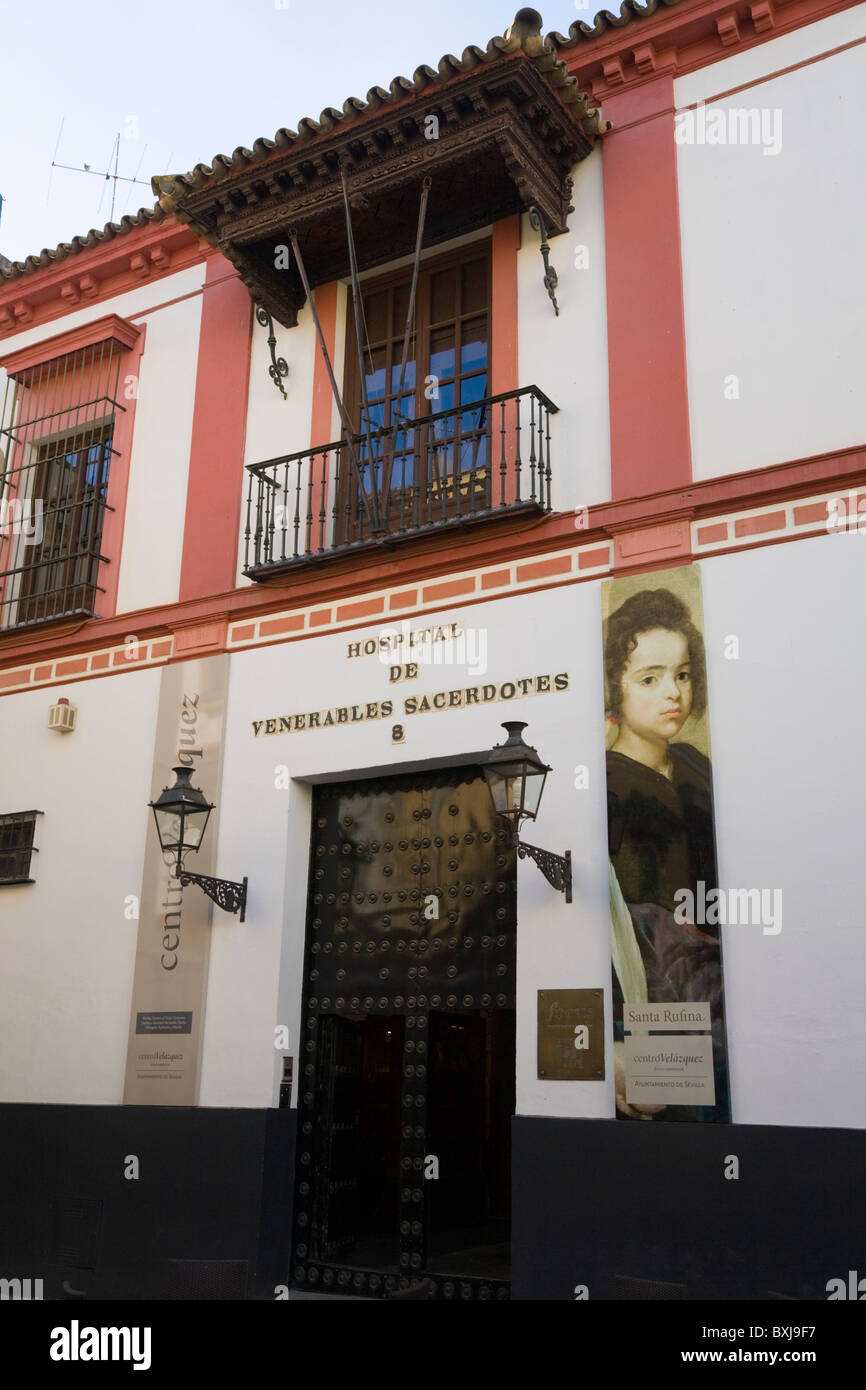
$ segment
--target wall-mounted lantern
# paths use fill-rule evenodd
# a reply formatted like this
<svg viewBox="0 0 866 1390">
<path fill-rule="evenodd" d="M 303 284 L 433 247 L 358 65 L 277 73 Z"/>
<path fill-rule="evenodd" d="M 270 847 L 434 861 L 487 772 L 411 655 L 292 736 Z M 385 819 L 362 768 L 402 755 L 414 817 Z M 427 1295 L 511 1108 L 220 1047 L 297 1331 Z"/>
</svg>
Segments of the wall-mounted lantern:
<svg viewBox="0 0 866 1390">
<path fill-rule="evenodd" d="M 162 852 L 175 855 L 177 862 L 176 874 L 182 887 L 192 882 L 201 887 L 207 896 L 225 911 L 240 912 L 240 922 L 244 922 L 248 879 L 244 877 L 241 883 L 223 880 L 187 871 L 182 864 L 185 854 L 199 850 L 213 805 L 207 802 L 201 790 L 190 786 L 191 768 L 181 766 L 172 768 L 176 778 L 175 786 L 163 790 L 157 801 L 148 803 L 153 811 Z"/>
<path fill-rule="evenodd" d="M 526 819 L 535 820 L 549 767 L 544 763 L 535 749 L 524 742 L 522 732 L 527 726 L 524 721 L 503 722 L 508 737 L 505 743 L 494 747 L 482 765 L 496 814 L 510 825 L 513 843 L 520 858 L 531 857 L 555 889 L 564 893 L 566 903 L 572 902 L 572 871 L 570 850 L 562 857 L 519 840 L 520 823 Z"/>
</svg>

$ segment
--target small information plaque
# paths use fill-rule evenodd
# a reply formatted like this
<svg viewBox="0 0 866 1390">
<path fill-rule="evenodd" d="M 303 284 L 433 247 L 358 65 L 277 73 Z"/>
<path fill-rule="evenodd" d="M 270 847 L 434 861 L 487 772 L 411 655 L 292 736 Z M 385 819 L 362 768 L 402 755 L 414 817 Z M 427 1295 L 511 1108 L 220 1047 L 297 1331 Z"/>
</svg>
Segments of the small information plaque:
<svg viewBox="0 0 866 1390">
<path fill-rule="evenodd" d="M 159 1035 L 184 1034 L 191 1034 L 192 1028 L 192 1011 L 136 1011 L 136 1035 L 148 1034 Z"/>
<path fill-rule="evenodd" d="M 605 1075 L 604 1062 L 604 1026 L 603 989 L 538 990 L 538 1036 L 537 1075 L 540 1080 L 603 1080 Z"/>
<path fill-rule="evenodd" d="M 625 1037 L 626 1089 L 626 1103 L 669 1105 L 715 1105 L 712 1040 L 710 1036 L 692 1035 L 683 1038 L 656 1036 L 649 1037 Z"/>
</svg>

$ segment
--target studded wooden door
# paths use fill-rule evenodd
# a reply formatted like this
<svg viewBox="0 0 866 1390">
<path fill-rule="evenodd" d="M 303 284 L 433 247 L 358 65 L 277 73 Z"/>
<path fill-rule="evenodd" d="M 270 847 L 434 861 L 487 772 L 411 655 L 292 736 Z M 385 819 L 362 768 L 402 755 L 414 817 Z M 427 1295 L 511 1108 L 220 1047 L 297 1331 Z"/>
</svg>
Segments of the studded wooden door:
<svg viewBox="0 0 866 1390">
<path fill-rule="evenodd" d="M 298 1287 L 381 1296 L 409 1289 L 423 1277 L 442 1298 L 507 1298 L 510 1117 L 514 1108 L 514 1053 L 516 860 L 506 831 L 497 823 L 481 769 L 465 769 L 319 788 L 315 791 L 305 969 L 298 1156 L 292 1272 Z"/>
</svg>

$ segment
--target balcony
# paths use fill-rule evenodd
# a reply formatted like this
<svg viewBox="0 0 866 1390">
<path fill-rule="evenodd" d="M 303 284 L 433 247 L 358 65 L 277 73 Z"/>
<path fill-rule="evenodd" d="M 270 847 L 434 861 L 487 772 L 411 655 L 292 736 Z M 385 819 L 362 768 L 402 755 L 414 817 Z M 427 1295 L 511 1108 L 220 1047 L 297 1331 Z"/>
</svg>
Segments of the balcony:
<svg viewBox="0 0 866 1390">
<path fill-rule="evenodd" d="M 384 429 L 366 431 L 343 440 L 248 466 L 249 483 L 246 501 L 244 574 L 257 581 L 279 576 L 291 567 L 394 544 L 402 540 L 472 525 L 519 512 L 544 513 L 551 511 L 550 417 L 559 409 L 534 385 L 414 419 L 402 419 Z"/>
</svg>

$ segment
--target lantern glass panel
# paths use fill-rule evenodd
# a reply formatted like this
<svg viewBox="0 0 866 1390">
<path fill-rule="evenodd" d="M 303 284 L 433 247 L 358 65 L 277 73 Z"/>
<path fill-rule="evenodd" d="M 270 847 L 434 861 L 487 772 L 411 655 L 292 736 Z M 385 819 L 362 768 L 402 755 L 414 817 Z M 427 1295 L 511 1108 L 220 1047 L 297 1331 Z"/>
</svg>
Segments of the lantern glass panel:
<svg viewBox="0 0 866 1390">
<path fill-rule="evenodd" d="M 526 770 L 523 812 L 534 820 L 537 814 L 548 769 L 542 768 L 534 768 L 530 766 Z"/>
<path fill-rule="evenodd" d="M 180 844 L 182 821 L 182 816 L 176 811 L 153 808 L 161 847 L 165 851 L 176 851 Z"/>
<path fill-rule="evenodd" d="M 204 808 L 200 810 L 188 810 L 185 817 L 184 834 L 184 848 L 195 851 L 199 849 L 210 812 L 210 808 Z"/>
<path fill-rule="evenodd" d="M 525 763 L 521 762 L 503 763 L 485 767 L 485 773 L 491 793 L 495 809 L 498 814 L 508 815 L 520 812 Z"/>
</svg>

